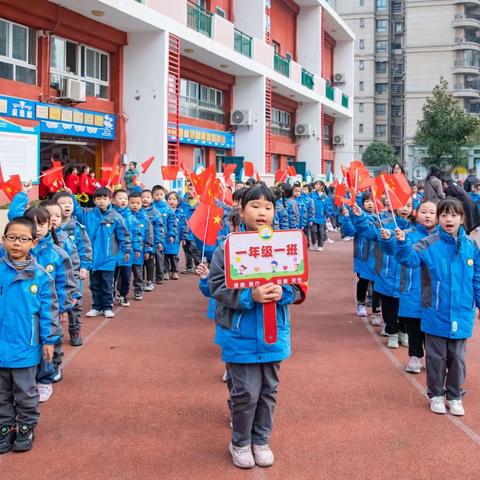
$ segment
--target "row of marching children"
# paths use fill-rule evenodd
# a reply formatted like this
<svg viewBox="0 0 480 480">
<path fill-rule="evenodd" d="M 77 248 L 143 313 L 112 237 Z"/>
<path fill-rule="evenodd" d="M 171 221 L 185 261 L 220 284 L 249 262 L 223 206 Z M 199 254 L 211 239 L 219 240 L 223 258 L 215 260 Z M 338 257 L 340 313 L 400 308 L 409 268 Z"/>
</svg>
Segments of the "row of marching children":
<svg viewBox="0 0 480 480">
<path fill-rule="evenodd" d="M 39 404 L 48 400 L 53 393 L 53 384 L 62 380 L 64 326 L 68 330 L 70 343 L 74 348 L 82 345 L 83 282 L 88 279 L 93 303 L 85 316 L 113 318 L 115 300 L 121 307 L 128 307 L 131 287 L 134 301 L 142 301 L 145 292 L 151 292 L 166 280 L 179 280 L 179 255 L 182 245 L 186 256 L 186 273 L 194 273 L 194 266 L 201 262 L 201 254 L 194 242 L 186 221 L 195 209 L 196 202 L 191 189 L 182 197 L 176 192 L 168 192 L 160 185 L 138 192 L 119 189 L 113 192 L 105 187 L 98 188 L 93 195 L 94 208 L 83 208 L 69 189 L 58 191 L 51 199 L 29 205 L 28 192 L 33 188 L 30 181 L 13 198 L 8 214 L 9 222 L 5 229 L 0 249 L 0 453 L 31 450 L 40 413 Z"/>
<path fill-rule="evenodd" d="M 383 206 L 372 189 L 364 192 L 351 207 L 343 206 L 343 234 L 354 236 L 354 270 L 358 277 L 356 296 L 357 303 L 356 316 L 367 317 L 366 303 L 368 286 L 373 287 L 371 325 L 381 328 L 381 335 L 387 338 L 387 347 L 393 349 L 401 347 L 408 348 L 409 360 L 405 371 L 417 375 L 426 367 L 427 392 L 432 412 L 439 414 L 447 413 L 445 398 L 451 415 L 464 415 L 463 397 L 466 368 L 466 344 L 473 331 L 476 307 L 480 306 L 480 253 L 477 245 L 464 229 L 465 213 L 461 202 L 453 198 L 447 198 L 437 203 L 421 199 L 412 210 L 412 197 L 390 209 L 388 195 L 383 197 Z"/>
</svg>

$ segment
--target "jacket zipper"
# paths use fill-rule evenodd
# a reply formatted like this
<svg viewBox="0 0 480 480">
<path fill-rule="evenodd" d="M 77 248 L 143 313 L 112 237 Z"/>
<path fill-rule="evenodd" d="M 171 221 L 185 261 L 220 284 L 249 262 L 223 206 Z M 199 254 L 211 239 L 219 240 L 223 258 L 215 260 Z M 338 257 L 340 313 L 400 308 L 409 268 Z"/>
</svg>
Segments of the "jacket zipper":
<svg viewBox="0 0 480 480">
<path fill-rule="evenodd" d="M 391 257 L 387 256 L 386 257 L 386 266 L 385 275 L 388 275 L 389 265 L 389 258 Z"/>
<path fill-rule="evenodd" d="M 238 320 L 235 327 L 238 332 L 240 329 L 240 324 L 243 314 L 244 313 L 240 313 L 238 316 Z"/>
<path fill-rule="evenodd" d="M 437 281 L 436 292 L 436 310 L 438 310 L 439 306 L 439 295 L 440 281 Z"/>
<path fill-rule="evenodd" d="M 412 288 L 412 283 L 413 269 L 410 269 L 409 280 L 409 287 L 408 291 L 411 292 Z"/>
<path fill-rule="evenodd" d="M 31 319 L 31 338 L 30 345 L 32 346 L 35 344 L 33 343 L 34 337 L 34 317 L 32 314 Z"/>
</svg>

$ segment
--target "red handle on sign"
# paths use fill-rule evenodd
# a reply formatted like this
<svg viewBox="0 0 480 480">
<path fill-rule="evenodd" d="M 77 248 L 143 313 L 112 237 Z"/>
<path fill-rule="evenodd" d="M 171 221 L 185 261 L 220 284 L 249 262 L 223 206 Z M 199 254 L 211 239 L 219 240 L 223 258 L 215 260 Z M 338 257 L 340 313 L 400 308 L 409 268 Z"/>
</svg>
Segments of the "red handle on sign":
<svg viewBox="0 0 480 480">
<path fill-rule="evenodd" d="M 274 344 L 277 340 L 277 329 L 276 306 L 276 302 L 271 302 L 263 304 L 263 319 L 264 337 L 265 343 L 270 344 Z"/>
</svg>

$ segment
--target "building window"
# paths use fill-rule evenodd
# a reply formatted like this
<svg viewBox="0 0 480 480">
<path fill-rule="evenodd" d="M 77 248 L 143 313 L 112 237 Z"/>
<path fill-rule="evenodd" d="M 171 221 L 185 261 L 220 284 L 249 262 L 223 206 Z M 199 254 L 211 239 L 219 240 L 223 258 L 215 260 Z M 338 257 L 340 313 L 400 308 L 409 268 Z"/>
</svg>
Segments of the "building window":
<svg viewBox="0 0 480 480">
<path fill-rule="evenodd" d="M 389 62 L 375 62 L 375 73 L 379 74 L 383 74 L 387 73 L 388 63 Z"/>
<path fill-rule="evenodd" d="M 52 88 L 61 89 L 63 80 L 67 78 L 71 78 L 83 81 L 86 85 L 86 95 L 105 99 L 109 99 L 109 54 L 59 37 L 51 37 L 50 50 L 50 57 L 51 77 L 50 84 Z"/>
<path fill-rule="evenodd" d="M 223 149 L 216 149 L 216 172 L 218 173 L 222 173 L 223 171 L 223 166 L 227 150 Z"/>
<path fill-rule="evenodd" d="M 278 55 L 280 55 L 281 50 L 280 48 L 280 44 L 278 42 L 274 41 L 272 41 L 272 45 L 274 49 L 274 53 Z"/>
<path fill-rule="evenodd" d="M 216 9 L 216 14 L 221 17 L 224 18 L 226 18 L 226 12 L 221 8 L 217 6 Z"/>
<path fill-rule="evenodd" d="M 403 33 L 403 23 L 399 22 L 396 22 L 395 25 L 395 33 L 399 33 L 397 34 Z"/>
<path fill-rule="evenodd" d="M 36 85 L 36 73 L 37 53 L 36 49 L 37 41 L 36 31 L 25 26 L 3 20 L 0 20 L 0 78 Z"/>
<path fill-rule="evenodd" d="M 359 81 L 359 89 L 360 91 L 364 91 L 364 81 Z"/>
<path fill-rule="evenodd" d="M 364 0 L 359 0 L 359 6 L 364 6 Z"/>
<path fill-rule="evenodd" d="M 364 103 L 362 102 L 358 104 L 360 114 L 361 113 L 365 112 L 364 111 Z"/>
<path fill-rule="evenodd" d="M 220 90 L 206 86 L 190 80 L 181 79 L 180 86 L 180 115 L 187 117 L 213 121 L 220 123 L 224 123 L 225 119 L 224 108 L 224 93 Z"/>
<path fill-rule="evenodd" d="M 386 94 L 388 89 L 388 84 L 386 83 L 376 83 L 375 86 L 375 94 L 382 95 L 382 94 Z"/>
<path fill-rule="evenodd" d="M 271 157 L 271 170 L 272 172 L 276 172 L 280 167 L 280 156 L 277 154 L 272 154 Z"/>
<path fill-rule="evenodd" d="M 358 151 L 360 155 L 363 155 L 364 150 L 364 146 L 363 145 L 359 145 L 358 147 Z"/>
<path fill-rule="evenodd" d="M 375 136 L 380 137 L 382 137 L 386 135 L 386 125 L 382 124 L 376 124 L 375 127 Z"/>
<path fill-rule="evenodd" d="M 365 20 L 364 18 L 360 18 L 359 21 L 359 26 L 360 28 L 364 28 L 365 26 Z"/>
<path fill-rule="evenodd" d="M 387 6 L 387 0 L 376 0 L 376 10 L 379 11 L 386 10 Z"/>
<path fill-rule="evenodd" d="M 380 41 L 376 41 L 375 50 L 378 53 L 386 52 L 387 50 L 387 41 L 382 40 Z"/>
<path fill-rule="evenodd" d="M 364 70 L 364 62 L 365 61 L 361 60 L 359 62 L 359 70 Z"/>
<path fill-rule="evenodd" d="M 386 104 L 375 104 L 375 115 L 378 116 L 385 116 L 386 114 Z"/>
<path fill-rule="evenodd" d="M 383 19 L 379 20 L 376 20 L 376 32 L 380 33 L 385 32 L 387 32 L 387 20 Z"/>
<path fill-rule="evenodd" d="M 272 124 L 271 132 L 275 135 L 279 135 L 287 137 L 292 137 L 291 113 L 276 108 L 272 108 L 271 120 Z"/>
<path fill-rule="evenodd" d="M 362 123 L 360 123 L 358 127 L 358 132 L 360 133 L 364 133 L 364 124 Z"/>
<path fill-rule="evenodd" d="M 195 170 L 198 166 L 200 166 L 206 167 L 206 152 L 204 147 L 194 147 L 193 150 L 193 165 Z"/>
<path fill-rule="evenodd" d="M 359 42 L 359 49 L 363 50 L 364 48 L 364 39 L 360 39 Z"/>
<path fill-rule="evenodd" d="M 325 123 L 323 129 L 323 144 L 329 147 L 331 147 L 332 134 L 331 129 L 332 131 L 331 125 L 327 123 Z"/>
</svg>

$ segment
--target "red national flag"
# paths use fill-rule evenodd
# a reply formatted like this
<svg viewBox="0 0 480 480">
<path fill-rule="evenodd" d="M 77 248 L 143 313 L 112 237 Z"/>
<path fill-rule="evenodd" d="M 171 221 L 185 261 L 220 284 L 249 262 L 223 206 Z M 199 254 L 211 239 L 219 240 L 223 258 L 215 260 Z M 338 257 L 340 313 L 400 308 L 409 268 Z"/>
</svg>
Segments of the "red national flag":
<svg viewBox="0 0 480 480">
<path fill-rule="evenodd" d="M 352 183 L 353 181 L 353 186 L 357 192 L 360 192 L 368 189 L 373 185 L 373 180 L 370 175 L 363 163 L 358 161 L 353 161 L 349 169 L 349 178 Z"/>
<path fill-rule="evenodd" d="M 161 166 L 161 170 L 163 179 L 166 180 L 176 180 L 177 176 L 178 176 L 179 168 L 178 166 Z"/>
<path fill-rule="evenodd" d="M 396 174 L 392 174 L 388 175 L 389 179 L 388 181 L 392 189 L 400 200 L 404 203 L 402 204 L 405 205 L 412 195 L 412 192 L 410 184 L 402 173 L 398 173 Z"/>
<path fill-rule="evenodd" d="M 257 182 L 260 182 L 261 180 L 260 176 L 259 175 L 258 171 L 255 171 L 255 177 Z"/>
<path fill-rule="evenodd" d="M 350 186 L 351 185 L 350 178 L 349 169 L 343 165 L 341 165 L 341 168 L 342 174 L 347 184 L 348 185 Z"/>
<path fill-rule="evenodd" d="M 214 246 L 217 241 L 218 233 L 222 226 L 222 221 L 224 210 L 216 205 L 210 205 L 200 202 L 197 206 L 189 221 L 190 228 L 193 234 L 206 245 Z"/>
<path fill-rule="evenodd" d="M 230 188 L 219 179 L 216 179 L 216 186 L 215 197 L 220 201 L 230 206 L 234 205 L 233 204 L 233 200 L 232 189 Z"/>
<path fill-rule="evenodd" d="M 287 170 L 277 169 L 275 173 L 275 182 L 282 182 L 286 180 L 288 173 L 288 171 Z"/>
<path fill-rule="evenodd" d="M 6 195 L 9 199 L 11 201 L 13 200 L 14 196 L 18 193 L 22 191 L 22 183 L 19 175 L 14 175 L 9 177 L 11 178 L 6 182 L 3 183 L 2 187 L 1 187 Z"/>
<path fill-rule="evenodd" d="M 401 208 L 405 205 L 411 196 L 411 188 L 403 174 L 381 174 L 374 180 L 377 197 L 385 194 L 389 202 L 389 207 L 394 210 Z"/>
<path fill-rule="evenodd" d="M 339 184 L 339 183 L 338 179 L 335 179 L 330 186 L 333 190 L 335 190 Z"/>
<path fill-rule="evenodd" d="M 102 172 L 100 180 L 100 184 L 103 186 L 106 186 L 111 176 L 112 168 L 111 166 L 102 166 L 101 168 Z"/>
<path fill-rule="evenodd" d="M 378 191 L 376 179 L 375 179 L 371 187 L 372 195 L 375 207 L 375 211 L 378 212 L 383 211 L 384 207 L 382 200 L 382 195 L 381 191 L 380 194 Z"/>
<path fill-rule="evenodd" d="M 336 186 L 334 200 L 335 205 L 339 207 L 343 205 L 353 206 L 355 202 L 356 198 L 355 190 L 351 187 L 344 184 L 340 184 Z M 350 195 L 347 197 L 347 193 Z"/>
<path fill-rule="evenodd" d="M 235 171 L 238 165 L 234 164 L 223 164 L 223 171 L 224 179 L 227 185 L 231 186 L 233 189 L 234 183 L 231 177 L 232 175 Z"/>
<path fill-rule="evenodd" d="M 248 177 L 253 177 L 255 173 L 255 172 L 254 164 L 251 162 L 246 161 L 248 162 L 244 162 L 243 167 L 244 165 L 244 175 Z"/>
<path fill-rule="evenodd" d="M 42 174 L 43 182 L 46 187 L 49 188 L 53 186 L 59 188 L 63 181 L 63 167 L 60 162 L 51 161 L 54 166 L 49 169 L 45 170 Z"/>
<path fill-rule="evenodd" d="M 294 166 L 287 166 L 287 170 L 288 176 L 292 176 L 291 177 L 298 175 L 297 174 L 296 170 Z"/>
<path fill-rule="evenodd" d="M 151 156 L 145 161 L 141 163 L 141 173 L 144 175 L 154 161 L 154 156 Z"/>
<path fill-rule="evenodd" d="M 203 188 L 200 199 L 200 202 L 204 203 L 208 205 L 215 205 L 215 198 L 218 198 L 218 196 L 223 195 L 223 190 L 220 189 L 220 180 L 214 177 L 210 177 L 207 181 Z"/>
</svg>

